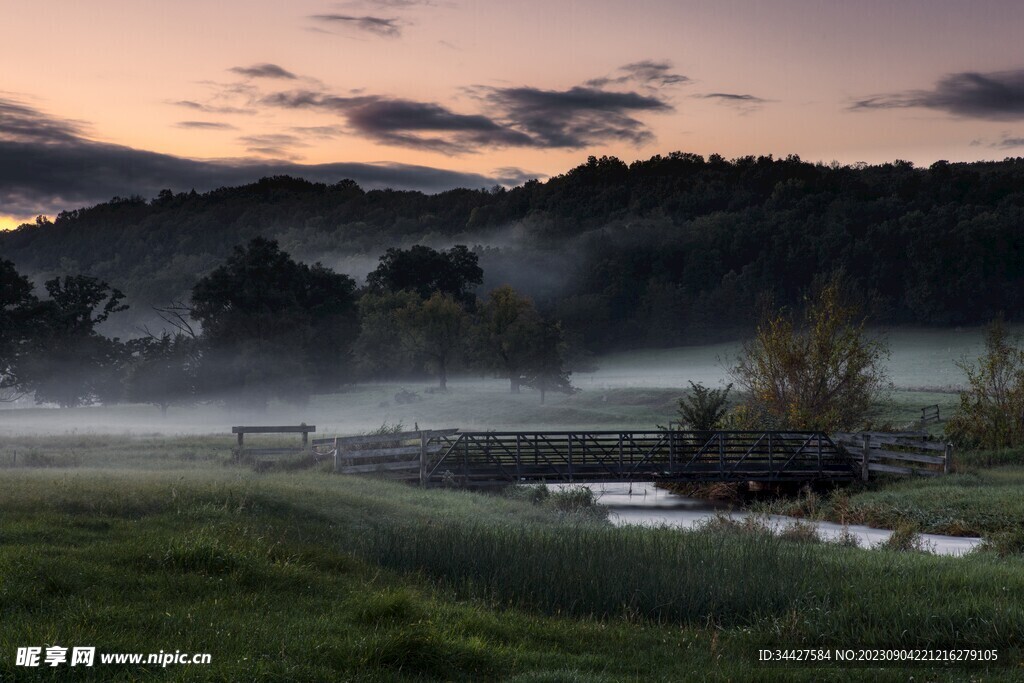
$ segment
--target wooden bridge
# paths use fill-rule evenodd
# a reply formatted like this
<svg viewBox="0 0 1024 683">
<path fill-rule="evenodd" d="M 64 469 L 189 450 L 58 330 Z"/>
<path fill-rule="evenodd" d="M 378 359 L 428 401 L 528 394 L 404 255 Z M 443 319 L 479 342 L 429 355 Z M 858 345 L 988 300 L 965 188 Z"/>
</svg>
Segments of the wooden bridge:
<svg viewBox="0 0 1024 683">
<path fill-rule="evenodd" d="M 662 430 L 658 431 L 472 432 L 439 435 L 429 439 L 430 447 L 424 446 L 419 480 L 426 485 L 490 486 L 519 482 L 612 482 L 635 481 L 721 482 L 792 482 L 847 481 L 861 477 L 861 463 L 836 445 L 824 432 L 778 431 L 729 431 L 703 432 Z"/>
</svg>

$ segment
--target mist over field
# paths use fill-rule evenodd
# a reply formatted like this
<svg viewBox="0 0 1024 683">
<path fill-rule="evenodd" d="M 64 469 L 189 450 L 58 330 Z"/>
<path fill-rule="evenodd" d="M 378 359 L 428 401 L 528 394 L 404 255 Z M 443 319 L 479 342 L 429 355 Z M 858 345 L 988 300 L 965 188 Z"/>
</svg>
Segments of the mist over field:
<svg viewBox="0 0 1024 683">
<path fill-rule="evenodd" d="M 738 342 L 612 354 L 595 358 L 595 371 L 573 374 L 572 382 L 581 392 L 568 396 L 549 396 L 545 405 L 540 404 L 537 392 L 527 390 L 517 395 L 510 394 L 507 380 L 474 373 L 453 375 L 447 393 L 437 393 L 433 379 L 419 378 L 350 385 L 339 393 L 313 396 L 305 406 L 274 401 L 263 411 L 225 407 L 217 402 L 170 407 L 165 418 L 151 405 L 93 406 L 65 409 L 34 405 L 28 400 L 0 405 L 0 436 L 43 434 L 223 434 L 230 439 L 230 426 L 245 424 L 315 424 L 320 435 L 365 433 L 385 425 L 472 430 L 540 428 L 553 429 L 621 428 L 650 429 L 673 418 L 676 399 L 687 390 L 689 381 L 717 387 L 730 382 L 729 371 L 743 345 Z M 917 329 L 871 330 L 871 336 L 887 341 L 891 352 L 884 365 L 894 388 L 910 405 L 942 403 L 948 410 L 953 404 L 965 376 L 955 363 L 962 359 L 973 362 L 983 350 L 984 331 L 981 327 L 952 330 Z M 401 391 L 414 392 L 419 399 L 406 405 L 395 400 Z M 912 420 L 912 412 L 901 417 Z"/>
</svg>

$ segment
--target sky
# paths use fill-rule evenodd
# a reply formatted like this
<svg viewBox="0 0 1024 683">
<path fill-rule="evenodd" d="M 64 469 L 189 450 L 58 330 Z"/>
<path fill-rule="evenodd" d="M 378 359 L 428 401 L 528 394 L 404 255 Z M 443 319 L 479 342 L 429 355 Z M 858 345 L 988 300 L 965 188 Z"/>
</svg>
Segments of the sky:
<svg viewBox="0 0 1024 683">
<path fill-rule="evenodd" d="M 328 183 L 351 177 L 366 188 L 393 187 L 435 192 L 454 187 L 511 185 L 564 172 L 593 155 L 613 155 L 627 161 L 678 151 L 727 157 L 796 154 L 808 161 L 878 163 L 900 159 L 926 166 L 937 160 L 966 161 L 1024 155 L 1024 52 L 1020 40 L 1024 3 L 1008 0 L 585 0 L 351 0 L 156 1 L 148 0 L 0 0 L 0 230 L 30 219 L 133 194 L 151 198 L 161 189 L 204 191 L 282 172 Z"/>
</svg>

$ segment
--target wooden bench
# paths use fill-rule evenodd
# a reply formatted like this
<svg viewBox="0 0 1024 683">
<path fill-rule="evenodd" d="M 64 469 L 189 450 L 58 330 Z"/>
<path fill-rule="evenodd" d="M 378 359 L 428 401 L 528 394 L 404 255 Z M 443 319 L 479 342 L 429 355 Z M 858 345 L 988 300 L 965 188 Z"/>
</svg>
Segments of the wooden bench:
<svg viewBox="0 0 1024 683">
<path fill-rule="evenodd" d="M 232 426 L 232 433 L 237 435 L 236 459 L 241 459 L 245 454 L 271 456 L 292 454 L 305 452 L 309 451 L 309 434 L 316 432 L 316 426 L 303 424 L 296 426 Z M 301 448 L 276 448 L 246 449 L 244 445 L 244 434 L 289 434 L 291 433 L 302 433 Z"/>
</svg>

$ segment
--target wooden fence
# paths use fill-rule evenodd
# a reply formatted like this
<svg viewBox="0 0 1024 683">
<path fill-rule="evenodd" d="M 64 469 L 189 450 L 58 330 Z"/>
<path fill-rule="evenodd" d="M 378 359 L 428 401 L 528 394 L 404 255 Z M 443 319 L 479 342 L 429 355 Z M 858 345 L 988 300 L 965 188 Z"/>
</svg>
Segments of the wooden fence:
<svg viewBox="0 0 1024 683">
<path fill-rule="evenodd" d="M 953 444 L 926 440 L 927 434 L 923 432 L 861 432 L 857 433 L 836 433 L 831 436 L 834 442 L 860 461 L 862 480 L 867 481 L 872 472 L 890 474 L 932 476 L 949 473 L 952 465 Z"/>
<path fill-rule="evenodd" d="M 445 445 L 439 439 L 457 433 L 457 429 L 424 430 L 395 433 L 313 439 L 313 450 L 321 455 L 333 456 L 335 472 L 343 474 L 385 474 L 392 478 L 418 480 L 424 479 L 427 465 L 433 455 L 437 455 Z"/>
<path fill-rule="evenodd" d="M 941 422 L 940 409 L 938 404 L 932 404 L 934 405 L 926 406 L 921 408 L 921 416 L 920 421 L 922 425 L 930 422 Z"/>
</svg>

